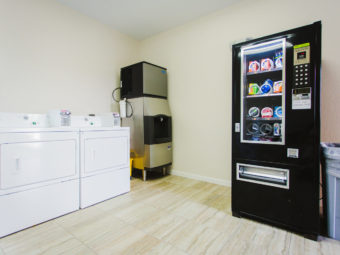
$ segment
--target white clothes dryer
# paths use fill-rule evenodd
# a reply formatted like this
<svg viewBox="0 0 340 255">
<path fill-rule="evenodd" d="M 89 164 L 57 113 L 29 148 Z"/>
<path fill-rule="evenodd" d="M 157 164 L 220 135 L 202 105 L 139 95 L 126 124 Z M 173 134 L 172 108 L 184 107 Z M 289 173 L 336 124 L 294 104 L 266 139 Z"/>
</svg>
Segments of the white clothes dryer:
<svg viewBox="0 0 340 255">
<path fill-rule="evenodd" d="M 0 234 L 1 237 L 79 209 L 79 133 L 77 129 L 73 128 L 49 128 L 43 127 L 44 120 L 37 115 L 33 116 L 35 120 L 29 115 L 11 115 L 17 127 L 8 127 L 11 125 L 2 122 L 11 118 L 4 118 L 0 113 Z"/>
<path fill-rule="evenodd" d="M 105 127 L 84 127 L 80 129 L 80 208 L 87 207 L 130 191 L 130 133 L 129 128 L 113 127 L 115 128 Z"/>
</svg>

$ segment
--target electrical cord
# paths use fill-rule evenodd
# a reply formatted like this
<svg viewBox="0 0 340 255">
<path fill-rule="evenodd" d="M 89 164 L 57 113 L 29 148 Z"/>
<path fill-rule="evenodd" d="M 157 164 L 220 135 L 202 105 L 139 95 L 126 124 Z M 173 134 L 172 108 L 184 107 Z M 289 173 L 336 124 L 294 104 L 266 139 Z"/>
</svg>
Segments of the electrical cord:
<svg viewBox="0 0 340 255">
<path fill-rule="evenodd" d="M 119 87 L 115 89 L 112 91 L 112 97 L 115 102 L 119 103 L 119 99 L 118 101 L 115 97 L 115 93 L 117 90 L 121 90 L 121 87 Z"/>
<path fill-rule="evenodd" d="M 116 88 L 112 91 L 112 96 L 113 100 L 117 103 L 119 103 L 120 100 L 117 100 L 115 97 L 116 90 L 117 91 L 123 89 L 120 87 L 118 87 Z M 125 116 L 128 118 L 131 118 L 133 115 L 133 108 L 131 103 L 127 100 L 126 99 L 126 103 L 130 106 L 131 110 L 131 111 L 130 115 Z"/>
<path fill-rule="evenodd" d="M 127 105 L 129 105 L 131 109 L 131 111 L 130 115 L 126 115 L 127 118 L 131 118 L 133 115 L 133 108 L 131 103 L 127 100 L 126 101 Z"/>
</svg>

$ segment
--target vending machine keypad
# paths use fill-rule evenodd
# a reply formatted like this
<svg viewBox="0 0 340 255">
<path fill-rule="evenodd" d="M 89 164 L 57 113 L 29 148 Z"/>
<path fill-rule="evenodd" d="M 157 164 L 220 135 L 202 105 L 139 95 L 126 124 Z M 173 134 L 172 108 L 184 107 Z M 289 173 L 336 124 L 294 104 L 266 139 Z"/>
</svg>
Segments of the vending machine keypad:
<svg viewBox="0 0 340 255">
<path fill-rule="evenodd" d="M 308 64 L 302 64 L 300 65 L 295 65 L 294 68 L 294 85 L 298 87 L 301 87 L 310 86 L 310 65 Z"/>
<path fill-rule="evenodd" d="M 298 45 L 294 45 L 294 75 L 293 73 L 295 87 L 309 87 L 310 85 L 310 44 L 308 43 Z"/>
<path fill-rule="evenodd" d="M 294 80 L 292 92 L 292 110 L 302 110 L 311 109 L 312 107 L 311 92 L 312 94 L 310 74 L 311 65 L 310 67 L 310 43 L 303 43 L 305 44 L 294 45 L 294 61 L 293 65 L 294 65 L 293 73 Z"/>
</svg>

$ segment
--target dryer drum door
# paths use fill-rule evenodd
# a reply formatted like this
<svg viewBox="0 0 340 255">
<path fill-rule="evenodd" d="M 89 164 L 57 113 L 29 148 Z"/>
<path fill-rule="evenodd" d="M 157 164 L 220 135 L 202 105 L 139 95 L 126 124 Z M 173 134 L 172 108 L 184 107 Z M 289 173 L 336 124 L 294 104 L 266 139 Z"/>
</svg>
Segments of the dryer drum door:
<svg viewBox="0 0 340 255">
<path fill-rule="evenodd" d="M 71 177 L 75 177 L 77 173 L 76 168 L 76 156 L 75 152 L 76 144 L 76 140 L 66 140 L 62 141 L 31 141 L 18 143 L 6 144 L 1 144 L 1 176 L 0 189 L 8 189 L 31 184 L 48 181 L 56 179 Z"/>
</svg>

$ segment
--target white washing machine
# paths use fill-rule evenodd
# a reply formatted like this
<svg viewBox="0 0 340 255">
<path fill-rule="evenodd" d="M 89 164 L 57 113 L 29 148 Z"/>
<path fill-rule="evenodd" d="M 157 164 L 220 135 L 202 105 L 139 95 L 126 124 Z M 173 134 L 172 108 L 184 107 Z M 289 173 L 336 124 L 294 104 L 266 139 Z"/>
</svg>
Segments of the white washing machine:
<svg viewBox="0 0 340 255">
<path fill-rule="evenodd" d="M 115 127 L 116 128 L 104 127 L 84 127 L 80 129 L 80 209 L 114 197 L 130 191 L 130 133 L 129 128 Z"/>
<path fill-rule="evenodd" d="M 45 115 L 15 114 L 1 114 L 0 115 L 0 237 L 4 236 L 34 225 L 57 217 L 79 209 L 79 129 L 73 128 L 47 128 Z"/>
</svg>

